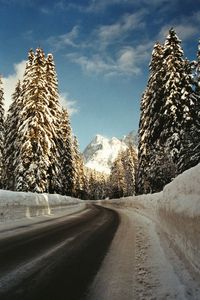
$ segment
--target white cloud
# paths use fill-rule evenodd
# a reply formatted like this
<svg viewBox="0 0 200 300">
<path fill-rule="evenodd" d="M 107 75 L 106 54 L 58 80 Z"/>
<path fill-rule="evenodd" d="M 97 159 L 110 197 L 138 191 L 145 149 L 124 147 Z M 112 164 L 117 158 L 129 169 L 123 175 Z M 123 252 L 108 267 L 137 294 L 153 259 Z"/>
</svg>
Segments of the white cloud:
<svg viewBox="0 0 200 300">
<path fill-rule="evenodd" d="M 169 24 L 162 27 L 159 33 L 158 38 L 163 41 L 165 39 L 169 32 L 169 30 L 172 26 L 174 28 L 176 32 L 180 39 L 184 41 L 185 40 L 189 39 L 194 36 L 194 35 L 198 33 L 199 29 L 198 28 L 195 24 L 191 24 L 187 23 L 188 24 L 180 24 L 178 25 L 174 24 Z"/>
<path fill-rule="evenodd" d="M 57 36 L 53 36 L 48 38 L 47 42 L 52 45 L 55 49 L 55 50 L 59 50 L 66 46 L 70 46 L 76 48 L 79 46 L 76 42 L 76 40 L 79 34 L 79 25 L 78 27 L 77 25 L 73 27 L 71 31 L 65 34 L 64 34 Z"/>
<path fill-rule="evenodd" d="M 69 98 L 69 94 L 65 92 L 66 93 L 61 93 L 60 96 L 60 101 L 61 105 L 65 108 L 67 108 L 69 115 L 74 115 L 72 114 L 78 113 L 77 102 L 76 100 L 72 99 Z"/>
<path fill-rule="evenodd" d="M 141 64 L 147 60 L 150 56 L 150 50 L 152 46 L 152 42 L 150 42 L 143 45 L 139 45 L 135 47 L 125 47 L 119 50 L 115 58 L 114 59 L 107 55 L 103 56 L 98 54 L 90 56 L 92 57 L 76 54 L 68 54 L 67 57 L 73 62 L 81 66 L 81 67 L 86 73 L 91 74 L 95 73 L 96 74 L 102 74 L 106 76 L 130 76 L 139 74 L 141 71 Z"/>
<path fill-rule="evenodd" d="M 52 13 L 52 9 L 51 9 L 47 7 L 41 7 L 39 8 L 41 13 L 48 15 Z"/>
<path fill-rule="evenodd" d="M 189 39 L 193 37 L 199 33 L 200 19 L 200 11 L 196 11 L 194 14 L 190 15 L 186 16 L 188 17 L 181 18 L 178 20 L 171 20 L 171 22 L 166 25 L 163 26 L 160 31 L 158 35 L 158 37 L 160 40 L 164 40 L 168 33 L 170 28 L 173 27 L 180 38 L 180 39 L 184 41 Z"/>
<path fill-rule="evenodd" d="M 12 101 L 12 94 L 14 93 L 16 85 L 18 80 L 22 80 L 24 74 L 26 62 L 25 60 L 21 61 L 21 62 L 14 64 L 14 73 L 2 79 L 3 83 L 4 90 L 5 106 L 5 110 L 7 111 Z"/>
<path fill-rule="evenodd" d="M 155 7 L 165 4 L 163 3 L 169 4 L 169 2 L 174 2 L 177 0 L 139 0 L 141 1 L 135 0 L 91 0 L 89 5 L 85 10 L 86 12 L 90 12 L 97 13 L 102 10 L 105 10 L 107 7 L 119 4 L 120 5 L 127 4 L 137 6 L 145 5 L 149 5 L 150 7 L 154 6 Z"/>
<path fill-rule="evenodd" d="M 135 29 L 137 29 L 141 28 L 145 26 L 144 20 L 144 16 L 147 12 L 144 10 L 131 14 L 124 14 L 120 19 L 118 22 L 108 25 L 103 25 L 98 28 L 95 32 L 95 35 L 97 35 L 99 40 L 99 43 L 105 47 L 114 41 L 118 38 L 123 38 L 127 35 L 126 34 Z"/>
</svg>

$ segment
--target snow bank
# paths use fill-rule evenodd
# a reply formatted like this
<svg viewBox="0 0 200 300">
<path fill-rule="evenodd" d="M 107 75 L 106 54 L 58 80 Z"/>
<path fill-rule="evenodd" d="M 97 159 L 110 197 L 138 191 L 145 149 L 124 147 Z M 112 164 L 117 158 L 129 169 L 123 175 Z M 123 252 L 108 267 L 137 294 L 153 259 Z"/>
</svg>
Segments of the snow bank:
<svg viewBox="0 0 200 300">
<path fill-rule="evenodd" d="M 164 188 L 163 193 L 163 198 L 159 205 L 167 210 L 173 211 L 179 214 L 183 214 L 186 216 L 191 217 L 200 216 L 200 163 L 198 165 L 186 171 L 180 175 Z"/>
<path fill-rule="evenodd" d="M 200 163 L 198 165 L 186 171 L 173 180 L 173 182 L 169 184 L 164 188 L 162 197 L 157 204 L 157 214 L 160 223 L 167 233 L 174 245 L 178 247 L 178 248 L 188 261 L 199 274 L 200 272 Z"/>
<path fill-rule="evenodd" d="M 70 205 L 84 205 L 83 201 L 78 199 L 66 196 L 62 196 L 57 194 L 43 194 L 19 192 L 14 192 L 10 191 L 0 190 L 0 222 L 2 222 L 24 218 L 28 218 L 36 216 L 46 215 L 50 215 L 53 211 L 58 210 Z"/>
<path fill-rule="evenodd" d="M 186 171 L 177 177 L 170 183 L 166 185 L 163 191 L 159 193 L 138 196 L 104 201 L 102 202 L 107 204 L 111 203 L 116 206 L 131 207 L 137 210 L 141 214 L 143 214 L 151 219 L 159 225 L 167 234 L 170 240 L 174 245 L 193 267 L 200 274 L 200 163 L 198 165 Z"/>
</svg>

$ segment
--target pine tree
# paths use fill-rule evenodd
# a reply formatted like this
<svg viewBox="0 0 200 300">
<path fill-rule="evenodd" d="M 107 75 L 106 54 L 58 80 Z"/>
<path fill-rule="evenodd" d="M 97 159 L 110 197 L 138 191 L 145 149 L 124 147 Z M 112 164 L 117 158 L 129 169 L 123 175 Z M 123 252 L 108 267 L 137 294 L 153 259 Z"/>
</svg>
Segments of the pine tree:
<svg viewBox="0 0 200 300">
<path fill-rule="evenodd" d="M 162 108 L 161 113 L 164 117 L 164 122 L 161 130 L 160 141 L 162 145 L 168 143 L 172 157 L 173 162 L 177 164 L 179 157 L 179 151 L 181 147 L 181 137 L 182 131 L 185 131 L 186 127 L 191 125 L 192 123 L 191 111 L 192 109 L 190 100 L 190 96 L 192 92 L 191 79 L 191 71 L 189 68 L 189 63 L 184 58 L 184 54 L 182 49 L 180 46 L 181 42 L 178 38 L 174 30 L 171 29 L 167 38 L 164 45 L 164 58 L 165 74 L 163 79 L 163 83 L 165 87 L 165 92 L 164 94 L 165 102 Z"/>
<path fill-rule="evenodd" d="M 49 188 L 48 185 L 48 170 L 50 165 L 51 149 L 54 142 L 52 138 L 54 129 L 52 126 L 52 119 L 49 110 L 48 90 L 46 82 L 46 65 L 44 53 L 41 49 L 36 49 L 36 53 L 29 71 L 24 78 L 22 88 L 22 101 L 23 105 L 21 113 L 20 112 L 19 132 L 16 145 L 19 150 L 19 154 L 17 158 L 15 171 L 16 181 L 16 189 L 22 191 L 43 192 L 47 192 Z"/>
<path fill-rule="evenodd" d="M 148 178 L 149 174 L 149 166 L 152 160 L 152 146 L 156 141 L 159 137 L 163 121 L 162 116 L 160 116 L 160 110 L 164 100 L 163 96 L 164 92 L 164 88 L 162 83 L 164 71 L 163 68 L 163 46 L 158 43 L 156 43 L 153 50 L 152 55 L 150 66 L 150 76 L 147 87 L 142 97 L 141 104 L 141 111 L 139 127 L 139 134 L 138 157 L 138 163 L 137 186 L 137 193 L 147 193 L 151 191 L 150 183 Z"/>
<path fill-rule="evenodd" d="M 125 184 L 124 192 L 124 196 L 130 196 L 135 194 L 135 187 L 136 181 L 135 183 L 136 178 L 137 166 L 137 155 L 136 151 L 132 145 L 130 145 L 128 149 L 124 151 L 121 155 L 122 165 L 123 163 L 124 175 L 124 186 Z"/>
<path fill-rule="evenodd" d="M 52 135 L 50 161 L 50 165 L 48 169 L 49 187 L 49 193 L 62 193 L 62 162 L 61 154 L 62 142 L 61 144 L 62 138 L 62 134 L 67 134 L 62 132 L 61 128 L 64 120 L 66 121 L 65 117 L 62 113 L 62 109 L 59 100 L 58 85 L 57 76 L 55 68 L 55 65 L 52 54 L 48 54 L 46 61 L 46 81 L 48 93 L 48 107 L 49 111 L 48 112 L 51 117 L 52 129 Z"/>
<path fill-rule="evenodd" d="M 16 157 L 18 150 L 17 148 L 16 150 L 16 142 L 18 134 L 18 130 L 19 116 L 22 106 L 21 99 L 21 85 L 19 80 L 18 82 L 14 93 L 12 96 L 12 102 L 10 106 L 8 111 L 7 116 L 5 123 L 5 146 L 4 175 L 4 187 L 9 190 L 14 190 L 15 188 L 15 178 L 14 174 Z"/>
<path fill-rule="evenodd" d="M 197 95 L 200 95 L 200 39 L 199 41 L 197 55 L 197 61 L 195 63 L 195 91 Z"/>
<path fill-rule="evenodd" d="M 138 184 L 138 189 L 139 193 L 145 193 L 153 191 L 160 191 L 166 183 L 170 182 L 174 176 L 181 172 L 179 165 L 184 153 L 183 150 L 186 144 L 191 144 L 191 140 L 186 143 L 187 132 L 195 122 L 195 112 L 196 102 L 192 88 L 192 73 L 191 64 L 184 58 L 184 54 L 180 45 L 181 43 L 173 29 L 171 29 L 164 44 L 161 55 L 156 64 L 159 68 L 155 68 L 153 62 L 153 67 L 146 91 L 143 98 L 141 107 L 142 111 L 140 124 L 139 141 L 139 161 Z M 154 171 L 155 164 L 157 165 L 165 160 L 168 166 L 170 161 L 170 168 L 165 168 L 167 173 L 159 172 L 159 174 L 163 174 L 163 178 L 158 182 L 157 178 L 151 175 Z M 152 86 L 151 81 L 154 70 L 157 70 L 157 79 L 155 85 Z M 173 172 L 169 175 L 169 169 Z"/>
<path fill-rule="evenodd" d="M 3 176 L 4 158 L 4 135 L 5 131 L 4 126 L 4 94 L 3 90 L 2 81 L 0 77 L 0 187 L 2 190 L 3 186 Z"/>
<path fill-rule="evenodd" d="M 195 89 L 190 94 L 189 100 L 190 98 L 190 115 L 191 121 L 182 133 L 181 139 L 181 143 L 180 156 L 177 166 L 178 166 L 178 173 L 181 173 L 186 170 L 194 166 L 200 162 L 200 45 L 199 43 L 197 55 L 197 62 L 188 63 L 188 67 L 191 72 L 195 67 L 195 73 L 193 79 Z"/>
<path fill-rule="evenodd" d="M 75 172 L 74 181 L 75 179 L 74 190 L 75 196 L 79 198 L 85 198 L 85 196 L 86 196 L 84 191 L 86 186 L 86 179 L 84 167 L 83 158 L 79 150 L 78 140 L 77 139 L 75 135 L 73 144 L 74 154 L 75 168 Z"/>
<path fill-rule="evenodd" d="M 111 192 L 110 198 L 119 198 L 124 196 L 125 194 L 125 185 L 124 172 L 124 168 L 121 157 L 122 155 L 122 153 L 120 153 L 114 162 L 111 168 L 110 180 L 111 190 L 110 188 Z"/>
<path fill-rule="evenodd" d="M 62 194 L 70 195 L 74 195 L 75 185 L 75 176 L 76 172 L 75 159 L 73 139 L 71 125 L 70 127 L 69 117 L 68 113 L 66 109 L 63 109 L 62 114 L 61 132 L 60 139 L 60 155 L 62 163 Z"/>
</svg>

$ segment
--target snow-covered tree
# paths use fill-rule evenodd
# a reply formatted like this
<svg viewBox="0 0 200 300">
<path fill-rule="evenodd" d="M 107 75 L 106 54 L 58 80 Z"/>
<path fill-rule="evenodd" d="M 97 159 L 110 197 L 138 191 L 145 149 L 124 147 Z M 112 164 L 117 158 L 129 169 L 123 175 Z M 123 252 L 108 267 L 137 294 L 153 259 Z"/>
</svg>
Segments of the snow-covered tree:
<svg viewBox="0 0 200 300">
<path fill-rule="evenodd" d="M 4 153 L 4 135 L 5 131 L 4 124 L 4 95 L 2 83 L 1 76 L 0 79 L 0 188 L 3 188 L 3 177 Z"/>
<path fill-rule="evenodd" d="M 16 189 L 22 191 L 43 192 L 47 192 L 49 188 L 48 172 L 51 162 L 50 163 L 52 145 L 54 148 L 56 146 L 53 140 L 54 129 L 52 123 L 52 117 L 49 108 L 48 90 L 46 80 L 46 65 L 45 56 L 43 50 L 38 48 L 36 51 L 31 67 L 27 75 L 25 74 L 22 87 L 22 109 L 19 118 L 19 131 L 16 145 L 19 150 L 19 154 L 17 158 L 15 171 L 16 181 Z"/>
<path fill-rule="evenodd" d="M 61 151 L 62 145 L 62 138 L 66 139 L 66 132 L 62 132 L 63 126 L 66 126 L 62 123 L 66 121 L 65 115 L 62 111 L 62 108 L 59 101 L 58 84 L 57 76 L 53 56 L 52 54 L 48 54 L 46 60 L 46 82 L 48 93 L 48 112 L 51 119 L 52 139 L 51 144 L 50 165 L 48 170 L 49 186 L 49 193 L 63 193 L 62 188 L 62 167 L 63 159 Z"/>
<path fill-rule="evenodd" d="M 174 30 L 171 29 L 167 38 L 164 45 L 164 59 L 163 63 L 165 68 L 165 72 L 163 80 L 163 83 L 165 87 L 164 96 L 165 101 L 163 106 L 161 110 L 161 113 L 164 118 L 163 124 L 161 128 L 162 131 L 160 135 L 160 143 L 164 145 L 168 143 L 172 157 L 173 162 L 177 164 L 179 157 L 179 151 L 181 147 L 181 137 L 182 133 L 188 125 L 190 127 L 192 123 L 192 118 L 191 113 L 193 109 L 193 103 L 190 98 L 190 96 L 192 93 L 192 76 L 188 60 L 185 60 L 183 51 L 180 45 L 181 42 L 178 38 Z"/>
<path fill-rule="evenodd" d="M 74 189 L 75 196 L 79 198 L 84 198 L 86 197 L 85 193 L 86 183 L 86 179 L 85 170 L 84 166 L 83 157 L 80 152 L 79 149 L 78 141 L 76 136 L 74 136 L 73 147 L 74 154 L 75 170 L 75 174 L 74 178 L 75 182 Z"/>
<path fill-rule="evenodd" d="M 152 55 L 150 66 L 150 77 L 148 81 L 147 87 L 142 97 L 141 102 L 141 112 L 139 126 L 139 134 L 138 157 L 138 163 L 137 186 L 137 193 L 147 193 L 151 191 L 150 184 L 148 177 L 149 171 L 148 169 L 152 159 L 152 151 L 151 149 L 155 142 L 159 138 L 162 126 L 162 116 L 160 116 L 160 111 L 164 101 L 163 95 L 164 93 L 164 87 L 162 82 L 163 78 L 164 71 L 163 66 L 163 47 L 160 43 L 156 43 L 153 50 Z"/>
<path fill-rule="evenodd" d="M 110 198 L 119 198 L 124 196 L 125 194 L 125 183 L 124 172 L 124 168 L 123 163 L 121 158 L 122 154 L 120 153 L 114 162 L 111 168 L 110 183 L 110 187 L 111 185 L 110 191 L 111 193 Z"/>
<path fill-rule="evenodd" d="M 199 96 L 200 94 L 200 39 L 199 41 L 197 55 L 197 61 L 195 61 L 195 81 L 194 79 L 195 83 L 195 91 Z"/>
<path fill-rule="evenodd" d="M 124 196 L 130 196 L 135 194 L 136 177 L 137 169 L 137 154 L 135 149 L 131 144 L 128 149 L 123 152 L 122 151 L 121 158 L 122 162 L 124 171 L 124 187 L 125 185 L 124 192 Z"/>
<path fill-rule="evenodd" d="M 62 194 L 71 195 L 75 194 L 74 193 L 75 187 L 75 176 L 76 172 L 74 148 L 73 140 L 72 131 L 70 124 L 69 117 L 68 113 L 66 109 L 63 109 L 62 113 L 61 132 L 59 144 L 61 161 L 62 167 Z"/>
<path fill-rule="evenodd" d="M 4 185 L 5 189 L 14 190 L 15 188 L 15 174 L 14 176 L 15 166 L 16 156 L 18 152 L 19 149 L 16 149 L 16 142 L 18 134 L 19 115 L 22 107 L 21 98 L 21 85 L 19 80 L 18 82 L 14 93 L 12 96 L 12 102 L 10 106 L 8 111 L 7 116 L 5 123 L 5 147 L 4 151 L 5 155 L 4 164 Z"/>
<path fill-rule="evenodd" d="M 108 181 L 109 177 L 107 174 L 100 172 L 95 171 L 97 170 L 88 169 L 90 168 L 85 168 L 85 172 L 87 183 L 86 189 L 85 189 L 87 197 L 87 199 L 96 200 L 107 198 L 105 197 L 108 196 Z"/>
<path fill-rule="evenodd" d="M 181 173 L 186 170 L 194 166 L 200 162 L 200 43 L 198 46 L 197 58 L 196 62 L 188 63 L 188 68 L 195 69 L 194 76 L 194 89 L 190 95 L 190 115 L 191 121 L 182 133 L 181 140 L 182 144 L 181 142 L 180 157 L 178 163 L 178 173 Z"/>
<path fill-rule="evenodd" d="M 191 144 L 191 140 L 186 143 L 186 139 L 188 130 L 196 131 L 195 118 L 195 109 L 197 102 L 192 89 L 192 71 L 190 62 L 185 59 L 183 51 L 180 45 L 181 43 L 173 29 L 171 29 L 160 54 L 155 61 L 153 58 L 156 52 L 153 52 L 150 77 L 147 88 L 144 94 L 141 104 L 141 114 L 139 136 L 139 161 L 138 184 L 138 193 L 144 193 L 161 190 L 165 184 L 169 182 L 174 176 L 181 172 L 182 168 L 178 166 L 184 153 L 183 150 L 186 144 Z M 167 173 L 159 172 L 159 174 L 163 174 L 162 184 L 158 183 L 156 177 L 153 178 L 150 174 L 154 169 L 155 164 L 158 165 L 160 161 L 165 161 L 170 162 L 172 172 L 170 176 L 167 168 L 163 167 Z M 152 82 L 156 77 L 155 84 L 152 85 Z M 158 49 L 156 44 L 154 51 Z"/>
</svg>

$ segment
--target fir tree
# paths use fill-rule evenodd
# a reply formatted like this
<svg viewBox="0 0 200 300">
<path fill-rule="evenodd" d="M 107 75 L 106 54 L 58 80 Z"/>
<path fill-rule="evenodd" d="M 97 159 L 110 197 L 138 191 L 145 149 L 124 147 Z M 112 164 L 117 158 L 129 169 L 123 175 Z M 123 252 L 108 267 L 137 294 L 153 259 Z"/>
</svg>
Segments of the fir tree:
<svg viewBox="0 0 200 300">
<path fill-rule="evenodd" d="M 184 132 L 182 129 L 181 142 L 180 157 L 177 164 L 178 168 L 178 173 L 182 173 L 184 171 L 194 166 L 200 162 L 200 45 L 198 45 L 197 60 L 198 61 L 190 63 L 188 61 L 188 66 L 189 70 L 193 70 L 195 66 L 195 72 L 193 80 L 195 88 L 190 95 L 190 116 L 191 122 L 186 126 Z"/>
<path fill-rule="evenodd" d="M 59 101 L 58 84 L 56 71 L 54 62 L 52 54 L 48 54 L 46 61 L 46 81 L 48 93 L 48 107 L 49 111 L 48 112 L 51 118 L 52 128 L 52 135 L 50 161 L 50 165 L 48 169 L 49 187 L 49 193 L 62 193 L 62 167 L 61 148 L 62 134 L 67 134 L 62 132 L 61 128 L 63 120 L 65 120 L 65 116 L 62 113 L 62 109 Z"/>
<path fill-rule="evenodd" d="M 121 153 L 120 153 L 114 162 L 111 168 L 110 182 L 111 186 L 111 193 L 110 197 L 113 198 L 119 198 L 124 196 L 125 194 L 125 187 L 124 172 L 124 168 L 121 157 Z"/>
<path fill-rule="evenodd" d="M 36 49 L 36 53 L 29 71 L 24 78 L 22 88 L 22 110 L 20 114 L 19 131 L 16 146 L 20 149 L 17 159 L 15 171 L 16 181 L 16 189 L 22 191 L 43 192 L 47 192 L 49 188 L 48 183 L 48 171 L 50 164 L 51 151 L 53 140 L 52 138 L 54 129 L 52 125 L 52 119 L 49 110 L 48 90 L 46 82 L 46 65 L 44 53 L 41 49 Z"/>
<path fill-rule="evenodd" d="M 139 162 L 138 185 L 138 189 L 140 193 L 144 193 L 154 191 L 160 191 L 166 183 L 170 182 L 172 178 L 180 172 L 181 168 L 179 165 L 183 155 L 183 150 L 186 144 L 191 144 L 191 140 L 185 141 L 187 134 L 189 128 L 195 124 L 195 111 L 196 103 L 192 88 L 192 73 L 191 64 L 184 58 L 184 54 L 180 45 L 181 43 L 173 29 L 171 29 L 168 36 L 165 41 L 163 50 L 159 60 L 159 68 L 157 72 L 158 78 L 157 83 L 152 87 L 151 80 L 153 73 L 151 74 L 147 89 L 142 100 L 142 111 L 140 124 L 139 151 Z M 151 175 L 154 169 L 155 164 L 158 165 L 160 161 L 164 162 L 168 165 L 170 161 L 170 168 L 163 168 L 168 173 L 160 172 L 158 174 L 163 174 L 163 178 L 158 181 L 157 178 Z M 168 170 L 170 169 L 172 171 L 170 176 Z M 143 102 L 147 103 L 146 107 L 143 104 Z M 148 106 L 150 109 L 144 110 Z M 155 89 L 156 85 L 158 89 Z M 156 112 L 154 109 L 156 106 Z"/>
<path fill-rule="evenodd" d="M 197 61 L 195 63 L 195 91 L 197 95 L 200 95 L 200 39 L 199 41 L 197 55 Z"/>
<path fill-rule="evenodd" d="M 72 131 L 69 120 L 69 116 L 67 110 L 63 108 L 62 115 L 61 129 L 60 142 L 60 154 L 62 166 L 62 194 L 71 195 L 75 194 L 74 193 L 75 187 L 75 173 L 76 169 L 75 162 L 75 158 Z"/>
<path fill-rule="evenodd" d="M 4 135 L 5 131 L 4 126 L 4 94 L 3 90 L 2 81 L 0 77 L 0 187 L 2 190 L 3 186 L 3 176 L 4 158 Z"/>
<path fill-rule="evenodd" d="M 122 165 L 123 163 L 124 175 L 124 186 L 125 184 L 124 192 L 124 196 L 130 196 L 135 194 L 135 187 L 136 181 L 135 183 L 136 178 L 137 166 L 137 154 L 133 146 L 131 144 L 128 149 L 124 151 L 121 155 Z"/>
<path fill-rule="evenodd" d="M 84 192 L 86 184 L 86 179 L 84 167 L 83 158 L 79 150 L 78 140 L 77 139 L 75 135 L 74 137 L 73 147 L 74 153 L 75 171 L 74 178 L 75 182 L 74 189 L 75 196 L 79 198 L 85 198 L 85 192 Z"/>
<path fill-rule="evenodd" d="M 150 182 L 148 180 L 148 176 L 149 172 L 148 168 L 152 160 L 152 156 L 151 145 L 153 145 L 159 137 L 163 121 L 162 116 L 160 116 L 160 110 L 163 104 L 164 99 L 163 96 L 164 92 L 164 88 L 162 83 L 164 70 L 163 69 L 163 46 L 156 42 L 152 54 L 152 59 L 150 65 L 150 76 L 147 87 L 143 95 L 141 102 L 141 111 L 139 127 L 139 134 L 138 157 L 138 163 L 137 186 L 137 193 L 147 193 L 151 190 L 150 186 Z"/>
<path fill-rule="evenodd" d="M 18 134 L 19 115 L 22 107 L 21 98 L 21 85 L 19 80 L 18 82 L 14 93 L 12 96 L 12 102 L 10 106 L 8 111 L 7 116 L 5 123 L 5 150 L 4 171 L 4 186 L 6 189 L 13 190 L 15 189 L 15 178 L 14 174 L 16 157 L 18 150 L 16 147 L 16 142 Z"/>
</svg>

